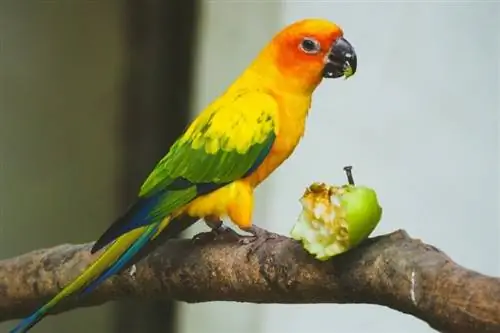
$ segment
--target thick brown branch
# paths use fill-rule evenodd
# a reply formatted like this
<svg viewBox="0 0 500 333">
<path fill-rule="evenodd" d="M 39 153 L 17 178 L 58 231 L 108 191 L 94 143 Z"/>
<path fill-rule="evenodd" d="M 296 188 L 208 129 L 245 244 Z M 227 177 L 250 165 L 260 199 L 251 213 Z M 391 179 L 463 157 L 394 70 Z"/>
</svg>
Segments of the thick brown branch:
<svg viewBox="0 0 500 333">
<path fill-rule="evenodd" d="M 437 249 L 411 238 L 402 230 L 391 234 L 371 239 L 358 248 L 326 262 L 317 261 L 307 254 L 298 243 L 288 238 L 276 235 L 262 242 L 241 245 L 235 240 L 220 239 L 203 245 L 195 245 L 189 240 L 175 240 L 167 242 L 138 264 L 135 274 L 131 275 L 129 270 L 106 282 L 93 293 L 79 301 L 69 300 L 55 311 L 60 312 L 81 306 L 95 305 L 119 298 L 173 298 L 189 302 L 199 302 L 219 300 L 264 303 L 364 303 L 379 304 L 420 318 L 439 331 L 457 333 L 500 332 L 500 279 L 485 276 L 459 266 Z M 0 320 L 12 319 L 25 315 L 53 295 L 65 284 L 88 265 L 92 259 L 88 253 L 91 244 L 81 245 L 62 245 L 51 249 L 35 251 L 16 258 L 0 261 Z"/>
</svg>

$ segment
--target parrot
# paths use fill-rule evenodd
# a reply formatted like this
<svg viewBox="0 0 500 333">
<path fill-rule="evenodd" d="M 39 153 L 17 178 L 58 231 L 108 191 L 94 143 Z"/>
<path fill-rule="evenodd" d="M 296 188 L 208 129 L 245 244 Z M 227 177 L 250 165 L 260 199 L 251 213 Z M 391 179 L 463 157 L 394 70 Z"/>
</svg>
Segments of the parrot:
<svg viewBox="0 0 500 333">
<path fill-rule="evenodd" d="M 25 318 L 10 333 L 27 332 L 44 317 L 62 300 L 72 295 L 81 297 L 91 292 L 105 280 L 119 272 L 147 245 L 162 235 L 162 239 L 172 238 L 197 221 L 203 219 L 215 234 L 224 232 L 223 219 L 228 218 L 241 230 L 250 234 L 253 240 L 258 238 L 260 229 L 251 223 L 254 200 L 254 190 L 291 155 L 304 135 L 307 117 L 311 106 L 313 92 L 324 78 L 348 78 L 355 74 L 357 67 L 357 56 L 353 46 L 344 36 L 343 28 L 331 21 L 323 18 L 306 18 L 294 22 L 279 30 L 227 89 L 204 108 L 185 129 L 155 166 L 140 188 L 135 201 L 96 241 L 90 251 L 92 254 L 102 251 L 93 263 L 49 301 Z M 183 218 L 189 218 L 189 223 L 183 223 Z"/>
</svg>

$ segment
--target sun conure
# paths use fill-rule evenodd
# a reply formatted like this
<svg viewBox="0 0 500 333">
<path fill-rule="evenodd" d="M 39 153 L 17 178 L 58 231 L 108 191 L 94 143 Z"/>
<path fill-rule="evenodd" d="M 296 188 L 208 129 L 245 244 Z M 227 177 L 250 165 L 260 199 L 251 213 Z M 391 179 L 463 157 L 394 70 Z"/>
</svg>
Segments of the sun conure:
<svg viewBox="0 0 500 333">
<path fill-rule="evenodd" d="M 310 109 L 312 94 L 323 78 L 349 77 L 356 72 L 357 58 L 353 47 L 343 36 L 343 30 L 334 23 L 323 19 L 304 19 L 288 26 L 278 32 L 226 91 L 206 107 L 175 142 L 164 157 L 160 160 L 140 189 L 136 202 L 106 230 L 93 246 L 92 253 L 105 248 L 95 262 L 51 300 L 22 321 L 11 333 L 25 332 L 40 320 L 62 299 L 73 294 L 81 296 L 95 289 L 102 281 L 123 269 L 144 245 L 156 238 L 160 233 L 167 238 L 174 236 L 190 225 L 178 222 L 188 216 L 192 222 L 202 218 L 215 230 L 222 227 L 221 218 L 228 217 L 241 229 L 256 235 L 258 228 L 252 227 L 253 193 L 255 188 L 291 155 L 304 133 L 306 118 Z"/>
</svg>

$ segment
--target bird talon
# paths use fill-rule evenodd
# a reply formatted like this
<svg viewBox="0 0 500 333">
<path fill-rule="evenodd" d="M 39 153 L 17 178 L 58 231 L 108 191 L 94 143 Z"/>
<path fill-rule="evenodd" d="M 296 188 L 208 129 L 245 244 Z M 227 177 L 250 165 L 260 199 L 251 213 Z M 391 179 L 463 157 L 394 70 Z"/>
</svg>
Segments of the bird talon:
<svg viewBox="0 0 500 333">
<path fill-rule="evenodd" d="M 225 239 L 229 236 L 231 237 L 235 237 L 239 238 L 239 235 L 232 229 L 221 224 L 218 228 L 214 228 L 207 232 L 202 232 L 195 235 L 192 238 L 193 243 L 198 245 L 202 245 L 216 240 L 217 239 Z"/>
<path fill-rule="evenodd" d="M 252 234 L 251 236 L 241 236 L 239 242 L 239 243 L 243 245 L 247 245 L 251 244 L 250 248 L 249 248 L 246 256 L 249 261 L 251 256 L 269 239 L 273 239 L 277 238 L 277 235 L 257 226 L 254 225 L 248 229 L 245 229 L 245 231 Z"/>
<path fill-rule="evenodd" d="M 252 234 L 253 235 L 248 237 L 262 238 L 266 238 L 266 239 L 270 238 L 274 238 L 277 236 L 276 235 L 262 228 L 255 225 L 253 225 L 249 228 L 244 230 L 247 232 Z"/>
<path fill-rule="evenodd" d="M 212 231 L 207 231 L 209 232 L 201 232 L 193 236 L 191 240 L 193 244 L 198 245 L 202 245 L 212 241 L 216 238 L 217 235 Z"/>
<path fill-rule="evenodd" d="M 250 257 L 256 253 L 260 248 L 267 240 L 269 238 L 264 238 L 252 237 L 253 239 L 248 243 L 246 244 L 251 244 L 246 255 L 247 260 L 250 260 Z"/>
<path fill-rule="evenodd" d="M 240 235 L 231 228 L 229 227 L 222 226 L 217 229 L 216 230 L 217 234 L 216 238 L 224 240 L 238 240 L 242 237 Z"/>
<path fill-rule="evenodd" d="M 137 268 L 135 264 L 131 266 L 129 272 L 130 277 L 134 280 L 135 280 L 137 271 Z"/>
</svg>

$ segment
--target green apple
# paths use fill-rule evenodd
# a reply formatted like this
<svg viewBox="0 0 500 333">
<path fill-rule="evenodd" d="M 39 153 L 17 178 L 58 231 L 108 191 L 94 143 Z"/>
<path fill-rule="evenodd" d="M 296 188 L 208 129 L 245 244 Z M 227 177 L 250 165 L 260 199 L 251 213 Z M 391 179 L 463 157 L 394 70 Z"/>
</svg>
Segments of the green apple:
<svg viewBox="0 0 500 333">
<path fill-rule="evenodd" d="M 300 200 L 303 209 L 291 231 L 291 237 L 296 240 L 301 241 L 305 250 L 320 260 L 326 260 L 355 247 L 368 237 L 379 223 L 382 215 L 382 209 L 378 201 L 376 193 L 373 189 L 363 186 L 355 186 L 348 167 L 348 177 L 350 184 L 341 186 L 330 186 L 323 183 L 314 183 L 308 187 Z"/>
</svg>

